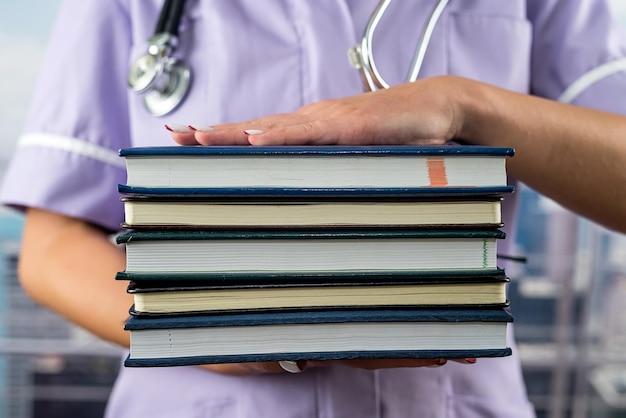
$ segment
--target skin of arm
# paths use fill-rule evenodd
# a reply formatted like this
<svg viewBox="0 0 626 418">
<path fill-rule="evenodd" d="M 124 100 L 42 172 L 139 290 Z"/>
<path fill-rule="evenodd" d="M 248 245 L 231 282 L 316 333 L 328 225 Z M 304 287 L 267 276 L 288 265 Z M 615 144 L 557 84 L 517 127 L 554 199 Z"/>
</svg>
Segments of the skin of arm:
<svg viewBox="0 0 626 418">
<path fill-rule="evenodd" d="M 516 154 L 506 163 L 509 174 L 576 213 L 615 231 L 626 232 L 626 117 L 513 92 L 490 85 L 454 76 L 443 76 L 429 78 L 370 93 L 308 105 L 290 114 L 275 115 L 239 123 L 219 125 L 187 132 L 172 132 L 173 139 L 181 145 L 373 145 L 439 145 L 453 139 L 469 144 L 515 148 Z M 261 134 L 245 135 L 243 130 L 259 130 Z"/>
<path fill-rule="evenodd" d="M 128 310 L 132 303 L 132 296 L 127 294 L 125 290 L 127 284 L 114 279 L 116 272 L 125 267 L 125 256 L 123 251 L 112 243 L 105 232 L 98 228 L 76 219 L 39 209 L 29 209 L 26 215 L 18 268 L 20 281 L 23 288 L 32 299 L 104 339 L 126 347 L 129 345 L 129 334 L 123 330 L 123 325 L 128 317 Z"/>
</svg>

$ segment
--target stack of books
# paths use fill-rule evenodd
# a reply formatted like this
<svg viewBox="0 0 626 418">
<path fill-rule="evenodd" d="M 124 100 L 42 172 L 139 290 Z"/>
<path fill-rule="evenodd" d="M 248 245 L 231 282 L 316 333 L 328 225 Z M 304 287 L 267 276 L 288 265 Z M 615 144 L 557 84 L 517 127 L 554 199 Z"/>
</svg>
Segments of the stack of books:
<svg viewBox="0 0 626 418">
<path fill-rule="evenodd" d="M 124 363 L 128 366 L 167 366 L 233 362 L 390 358 L 451 358 L 507 356 L 511 351 L 506 342 L 506 328 L 512 318 L 507 309 L 506 273 L 497 266 L 497 243 L 503 238 L 500 201 L 514 189 L 507 184 L 506 158 L 513 155 L 513 149 L 452 145 L 439 147 L 396 146 L 226 147 L 178 146 L 122 149 L 119 154 L 126 160 L 127 182 L 118 186 L 125 208 L 124 232 L 116 240 L 126 248 L 127 266 L 116 278 L 129 281 L 128 291 L 135 296 L 125 328 L 131 332 L 130 354 Z"/>
</svg>

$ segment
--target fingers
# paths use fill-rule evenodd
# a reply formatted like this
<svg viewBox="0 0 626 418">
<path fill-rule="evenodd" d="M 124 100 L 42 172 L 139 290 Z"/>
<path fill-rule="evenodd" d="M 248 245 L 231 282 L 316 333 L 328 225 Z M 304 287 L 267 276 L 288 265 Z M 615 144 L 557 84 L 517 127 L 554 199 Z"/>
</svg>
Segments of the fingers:
<svg viewBox="0 0 626 418">
<path fill-rule="evenodd" d="M 270 374 L 283 373 L 287 373 L 287 370 L 281 366 L 279 362 L 255 362 L 253 363 L 239 363 L 213 364 L 201 365 L 200 368 L 219 374 L 235 376 L 245 376 L 272 373 Z M 305 370 L 307 366 L 306 361 L 297 361 L 297 366 L 301 371 Z"/>
<path fill-rule="evenodd" d="M 229 128 L 225 125 L 222 129 L 218 130 L 211 126 L 198 124 L 192 125 L 186 125 L 173 123 L 169 123 L 164 126 L 171 134 L 173 140 L 180 145 L 190 146 L 197 145 L 249 145 L 246 134 L 244 134 L 242 129 Z"/>
<path fill-rule="evenodd" d="M 320 131 L 311 129 L 319 123 L 317 122 L 313 123 L 309 116 L 297 113 L 287 114 L 274 115 L 254 120 L 234 124 L 220 125 L 216 126 L 214 130 L 204 138 L 199 138 L 197 134 L 195 138 L 205 144 L 209 141 L 213 143 L 226 141 L 230 138 L 238 138 L 247 144 L 252 145 L 297 145 L 314 144 L 318 145 L 324 143 Z"/>
<path fill-rule="evenodd" d="M 262 134 L 265 130 L 249 128 L 252 126 L 261 126 L 265 129 L 272 129 L 274 126 L 267 123 L 260 123 L 244 122 L 246 123 L 225 124 L 214 126 L 195 124 L 187 125 L 172 123 L 166 124 L 165 127 L 171 134 L 172 139 L 180 145 L 230 145 L 250 145 L 247 137 L 251 134 Z"/>
<path fill-rule="evenodd" d="M 297 370 L 302 371 L 306 368 L 306 362 L 297 362 L 293 370 L 289 370 L 282 366 L 281 366 L 280 362 L 260 362 L 258 363 L 245 363 L 241 366 L 248 367 L 254 371 L 258 373 L 287 373 L 285 372 L 293 373 L 297 373 Z"/>
<path fill-rule="evenodd" d="M 477 359 L 475 358 L 464 358 L 462 359 L 452 359 L 450 360 L 461 364 L 475 364 L 477 363 Z"/>
<path fill-rule="evenodd" d="M 369 370 L 396 368 L 411 368 L 422 367 L 435 368 L 443 366 L 449 361 L 470 365 L 477 362 L 476 358 L 447 359 L 443 358 L 436 358 L 434 359 L 379 359 L 375 360 L 365 359 L 341 360 L 313 361 L 302 361 L 238 363 L 220 364 L 213 364 L 198 366 L 204 369 L 216 373 L 235 376 L 245 376 L 249 375 L 287 373 L 297 374 L 313 368 L 323 368 L 338 365 Z"/>
<path fill-rule="evenodd" d="M 393 359 L 371 360 L 365 360 L 358 359 L 354 360 L 350 360 L 340 361 L 341 364 L 346 366 L 351 367 L 369 370 L 397 368 L 435 367 L 442 366 L 448 361 L 444 359 Z"/>
<path fill-rule="evenodd" d="M 233 127 L 227 128 L 226 127 L 218 128 L 210 127 L 210 129 L 194 125 L 190 125 L 190 127 L 194 132 L 194 138 L 198 145 L 228 146 L 249 145 L 247 136 L 242 129 L 237 129 Z"/>
<path fill-rule="evenodd" d="M 194 131 L 185 125 L 173 123 L 165 124 L 165 129 L 171 132 L 171 135 L 175 142 L 176 142 L 180 145 L 198 145 L 194 137 Z"/>
<path fill-rule="evenodd" d="M 445 365 L 449 360 L 463 364 L 476 364 L 476 358 L 451 359 L 439 358 L 436 359 L 391 359 L 371 360 L 359 359 L 338 361 L 338 363 L 346 366 L 360 368 L 370 370 L 392 368 L 404 368 L 427 367 L 433 368 Z"/>
<path fill-rule="evenodd" d="M 296 112 L 285 114 L 277 114 L 243 122 L 215 125 L 211 126 L 196 124 L 187 125 L 171 123 L 165 126 L 171 133 L 173 140 L 181 145 L 327 145 L 348 144 L 356 137 L 355 132 L 359 130 L 359 124 L 354 122 L 354 118 L 346 118 L 338 116 L 337 106 L 331 106 L 325 101 L 304 107 Z"/>
<path fill-rule="evenodd" d="M 243 122 L 210 126 L 170 124 L 166 126 L 172 133 L 173 140 L 182 145 L 253 145 L 260 146 L 275 145 L 353 145 L 384 144 L 391 138 L 398 138 L 393 123 L 387 124 L 381 123 L 366 106 L 362 108 L 353 104 L 350 99 L 316 102 L 291 113 L 272 115 Z"/>
</svg>

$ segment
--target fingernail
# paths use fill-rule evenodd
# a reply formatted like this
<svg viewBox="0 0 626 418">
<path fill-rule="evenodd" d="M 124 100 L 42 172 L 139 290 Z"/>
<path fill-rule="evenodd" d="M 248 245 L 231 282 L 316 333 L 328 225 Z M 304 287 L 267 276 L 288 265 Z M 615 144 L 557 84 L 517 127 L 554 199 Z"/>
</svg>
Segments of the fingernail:
<svg viewBox="0 0 626 418">
<path fill-rule="evenodd" d="M 244 130 L 244 133 L 247 135 L 257 135 L 265 133 L 263 132 L 265 131 L 254 129 L 250 129 L 248 130 Z"/>
<path fill-rule="evenodd" d="M 476 358 L 466 358 L 462 360 L 464 361 L 463 362 L 467 364 L 474 364 L 478 361 L 477 360 Z"/>
<path fill-rule="evenodd" d="M 171 123 L 165 125 L 165 128 L 171 132 L 186 133 L 192 132 L 192 130 L 187 126 L 180 124 Z"/>
<path fill-rule="evenodd" d="M 208 125 L 204 125 L 196 124 L 194 125 L 189 125 L 188 128 L 194 131 L 202 131 L 206 132 L 213 131 L 214 129 L 214 127 Z"/>
<path fill-rule="evenodd" d="M 435 368 L 440 367 L 446 364 L 447 362 L 447 360 L 442 358 L 440 359 L 438 359 L 438 363 L 428 366 L 427 367 L 431 368 Z"/>
<path fill-rule="evenodd" d="M 280 361 L 278 362 L 280 367 L 287 372 L 296 374 L 304 371 L 306 367 L 307 363 L 306 361 Z"/>
</svg>

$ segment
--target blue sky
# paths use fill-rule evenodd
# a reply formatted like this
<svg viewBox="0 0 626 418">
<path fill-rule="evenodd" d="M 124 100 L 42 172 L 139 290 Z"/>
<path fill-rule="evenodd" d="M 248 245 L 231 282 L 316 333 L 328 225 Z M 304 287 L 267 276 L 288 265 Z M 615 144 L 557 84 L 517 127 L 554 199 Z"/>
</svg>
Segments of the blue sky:
<svg viewBox="0 0 626 418">
<path fill-rule="evenodd" d="M 0 4 L 0 48 L 3 54 L 0 64 L 0 118 L 0 124 L 3 128 L 0 134 L 0 162 L 8 157 L 14 148 L 14 144 L 23 128 L 24 119 L 33 85 L 40 70 L 41 59 L 45 48 L 47 36 L 51 28 L 60 0 L 3 0 Z M 626 25 L 626 0 L 612 0 L 612 4 L 617 15 Z M 83 0 L 87 1 L 110 1 L 108 0 Z"/>
</svg>

